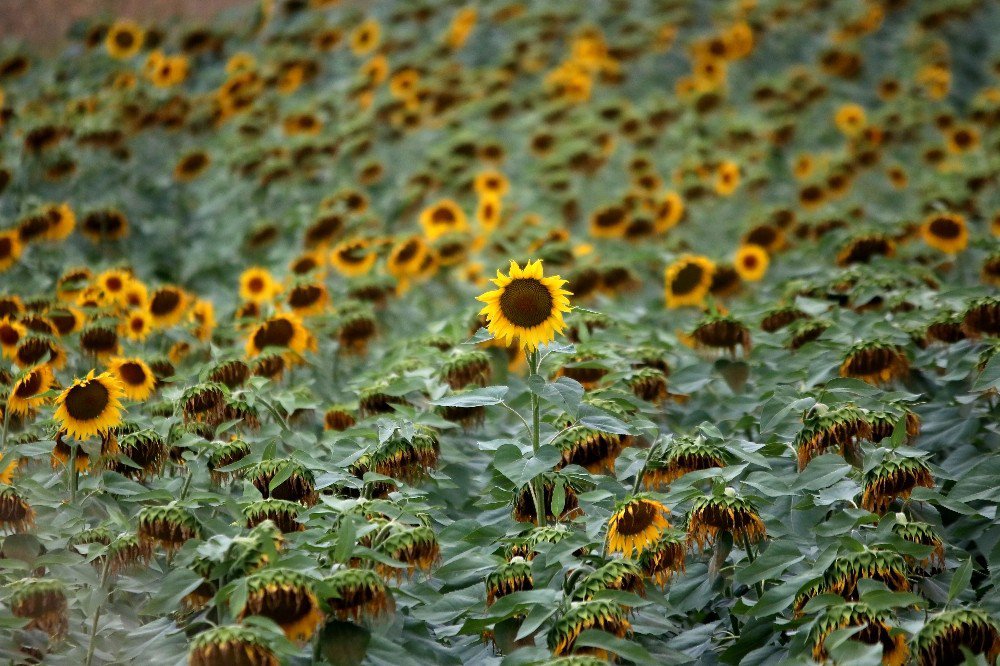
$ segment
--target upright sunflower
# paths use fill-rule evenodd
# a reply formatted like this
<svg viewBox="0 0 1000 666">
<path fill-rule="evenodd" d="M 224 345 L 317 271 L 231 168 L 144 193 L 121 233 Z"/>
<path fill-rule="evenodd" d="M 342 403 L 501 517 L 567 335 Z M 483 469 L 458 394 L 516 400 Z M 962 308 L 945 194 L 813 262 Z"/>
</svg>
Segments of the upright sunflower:
<svg viewBox="0 0 1000 666">
<path fill-rule="evenodd" d="M 667 307 L 672 309 L 687 306 L 701 306 L 711 287 L 715 264 L 707 257 L 691 255 L 685 255 L 676 261 L 665 269 L 665 298 Z"/>
<path fill-rule="evenodd" d="M 537 259 L 534 263 L 528 262 L 522 270 L 515 261 L 510 262 L 509 277 L 497 270 L 497 279 L 492 280 L 498 289 L 483 294 L 477 298 L 486 304 L 479 314 L 486 314 L 488 321 L 487 328 L 494 336 L 509 344 L 516 338 L 521 347 L 530 350 L 535 350 L 539 345 L 551 342 L 557 333 L 561 333 L 565 327 L 562 314 L 570 310 L 568 297 L 571 293 L 561 288 L 567 282 L 558 276 L 543 277 L 542 261 Z"/>
<path fill-rule="evenodd" d="M 670 511 L 663 504 L 642 495 L 637 495 L 630 498 L 620 505 L 609 520 L 607 535 L 608 549 L 613 552 L 620 552 L 629 555 L 635 551 L 641 552 L 659 539 L 661 535 L 670 525 L 665 516 Z"/>
<path fill-rule="evenodd" d="M 77 380 L 56 398 L 57 409 L 54 415 L 61 428 L 70 436 L 82 440 L 118 425 L 121 421 L 121 409 L 120 400 L 124 393 L 121 383 L 108 372 L 95 376 L 92 369 L 86 378 Z"/>
<path fill-rule="evenodd" d="M 146 362 L 138 358 L 113 358 L 109 364 L 109 372 L 115 376 L 121 383 L 124 396 L 131 400 L 143 402 L 154 392 L 156 384 L 156 377 Z"/>
</svg>

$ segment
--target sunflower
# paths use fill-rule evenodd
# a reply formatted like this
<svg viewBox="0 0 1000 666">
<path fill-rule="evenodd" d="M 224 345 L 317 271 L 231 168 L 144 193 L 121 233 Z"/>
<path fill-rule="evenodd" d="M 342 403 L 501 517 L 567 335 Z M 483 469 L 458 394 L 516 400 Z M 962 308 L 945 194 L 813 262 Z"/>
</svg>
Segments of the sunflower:
<svg viewBox="0 0 1000 666">
<path fill-rule="evenodd" d="M 30 414 L 47 400 L 44 395 L 52 386 L 54 380 L 52 370 L 49 365 L 42 365 L 31 369 L 11 386 L 7 402 L 7 407 L 13 414 L 24 415 Z"/>
<path fill-rule="evenodd" d="M 416 275 L 419 271 L 425 257 L 428 251 L 428 247 L 421 237 L 415 235 L 404 239 L 395 244 L 390 252 L 386 267 L 389 273 L 400 280 Z"/>
<path fill-rule="evenodd" d="M 293 285 L 287 293 L 286 302 L 289 308 L 300 317 L 307 317 L 319 314 L 325 310 L 329 300 L 329 294 L 327 288 L 323 282 L 307 282 Z"/>
<path fill-rule="evenodd" d="M 712 495 L 699 497 L 694 502 L 687 516 L 688 541 L 702 549 L 715 543 L 720 533 L 725 532 L 731 534 L 734 541 L 740 544 L 756 543 L 766 537 L 766 528 L 755 505 L 750 500 L 738 497 L 733 490 L 727 488 L 725 493 L 718 496 Z"/>
<path fill-rule="evenodd" d="M 897 379 L 901 379 L 909 374 L 909 360 L 903 348 L 896 344 L 877 341 L 859 342 L 848 350 L 840 367 L 840 375 L 862 380 L 872 384 L 887 384 Z"/>
<path fill-rule="evenodd" d="M 965 333 L 969 338 L 992 337 L 1000 337 L 1000 297 L 984 297 L 972 301 L 962 316 L 962 326 Z"/>
<path fill-rule="evenodd" d="M 888 510 L 895 499 L 907 500 L 916 487 L 934 488 L 934 480 L 929 466 L 921 459 L 890 454 L 875 466 L 865 472 L 862 479 L 863 491 L 861 501 L 862 507 L 874 513 L 883 514 Z"/>
<path fill-rule="evenodd" d="M 151 314 L 147 310 L 138 309 L 130 311 L 120 324 L 120 331 L 127 339 L 138 342 L 144 341 L 152 331 L 153 325 L 153 319 Z"/>
<path fill-rule="evenodd" d="M 713 274 L 716 268 L 714 263 L 706 257 L 698 255 L 684 255 L 665 269 L 665 299 L 668 308 L 676 308 L 686 306 L 701 306 L 711 287 Z"/>
<path fill-rule="evenodd" d="M 679 224 L 684 217 L 686 212 L 685 204 L 683 199 L 677 192 L 671 191 L 665 194 L 662 200 L 655 205 L 654 212 L 654 226 L 657 233 L 664 233 Z"/>
<path fill-rule="evenodd" d="M 23 629 L 41 631 L 53 638 L 65 636 L 69 626 L 67 594 L 65 588 L 61 581 L 35 578 L 23 578 L 13 584 L 13 592 L 7 600 L 11 613 L 16 617 L 30 620 Z"/>
<path fill-rule="evenodd" d="M 11 486 L 0 487 L 0 529 L 9 533 L 25 533 L 34 526 L 35 512 L 29 503 Z"/>
<path fill-rule="evenodd" d="M 82 440 L 121 424 L 121 410 L 120 399 L 125 393 L 120 381 L 110 373 L 106 372 L 96 376 L 92 369 L 86 378 L 76 380 L 56 398 L 57 409 L 54 416 L 60 426 L 69 436 Z"/>
<path fill-rule="evenodd" d="M 718 167 L 715 174 L 714 185 L 716 193 L 722 196 L 730 196 L 740 186 L 741 174 L 739 165 L 731 161 L 723 161 Z"/>
<path fill-rule="evenodd" d="M 246 302 L 263 303 L 271 301 L 281 290 L 280 284 L 275 280 L 267 269 L 260 267 L 251 267 L 242 272 L 239 281 L 239 294 L 242 300 Z"/>
<path fill-rule="evenodd" d="M 735 357 L 737 347 L 740 347 L 744 355 L 748 354 L 752 347 L 752 343 L 749 328 L 736 318 L 728 315 L 710 314 L 699 320 L 689 336 L 697 348 L 711 350 L 719 352 L 725 350 Z"/>
<path fill-rule="evenodd" d="M 607 530 L 607 542 L 609 551 L 622 553 L 628 556 L 635 552 L 641 553 L 644 549 L 656 541 L 670 525 L 665 516 L 669 513 L 669 509 L 661 503 L 640 494 L 631 497 L 617 505 L 615 513 L 609 519 Z"/>
<path fill-rule="evenodd" d="M 733 264 L 741 279 L 746 282 L 752 282 L 761 280 L 767 271 L 770 261 L 767 251 L 759 245 L 741 245 L 735 253 Z"/>
<path fill-rule="evenodd" d="M 489 332 L 506 344 L 510 344 L 516 339 L 521 348 L 534 351 L 539 345 L 553 342 L 556 333 L 561 333 L 565 327 L 562 314 L 569 311 L 569 292 L 561 288 L 567 282 L 558 276 L 544 277 L 541 260 L 532 263 L 528 262 L 522 270 L 514 260 L 510 264 L 509 277 L 497 270 L 497 279 L 492 280 L 498 289 L 483 294 L 477 298 L 486 304 L 479 314 L 487 316 Z"/>
<path fill-rule="evenodd" d="M 896 514 L 896 521 L 892 527 L 892 533 L 905 541 L 930 548 L 930 552 L 926 556 L 920 557 L 905 554 L 904 558 L 911 571 L 918 574 L 932 576 L 945 570 L 945 545 L 932 526 L 924 522 L 907 520 L 904 514 Z"/>
<path fill-rule="evenodd" d="M 173 173 L 174 179 L 178 182 L 184 183 L 192 181 L 202 174 L 211 165 L 211 157 L 207 152 L 199 150 L 183 155 L 176 164 Z"/>
<path fill-rule="evenodd" d="M 419 221 L 428 240 L 434 240 L 448 232 L 467 230 L 467 220 L 465 214 L 456 202 L 451 199 L 442 199 L 423 210 L 420 214 Z"/>
<path fill-rule="evenodd" d="M 183 546 L 188 540 L 200 538 L 203 531 L 202 527 L 195 516 L 188 510 L 171 504 L 163 506 L 147 506 L 142 508 L 136 516 L 137 530 L 137 535 L 140 541 L 150 545 L 158 545 L 168 552 L 172 552 Z"/>
<path fill-rule="evenodd" d="M 947 145 L 949 151 L 955 154 L 961 154 L 975 149 L 980 144 L 980 138 L 979 131 L 973 126 L 965 125 L 949 128 L 946 133 Z"/>
<path fill-rule="evenodd" d="M 554 655 L 585 654 L 591 653 L 603 657 L 607 656 L 606 651 L 599 648 L 582 647 L 576 648 L 575 643 L 579 635 L 585 631 L 593 629 L 611 634 L 619 638 L 624 638 L 630 630 L 631 626 L 628 620 L 628 610 L 613 601 L 606 599 L 574 602 L 551 628 L 547 639 L 549 647 Z"/>
<path fill-rule="evenodd" d="M 346 277 L 355 277 L 367 274 L 373 267 L 377 259 L 376 253 L 370 249 L 371 243 L 367 240 L 358 238 L 344 241 L 334 247 L 329 256 L 331 265 Z"/>
<path fill-rule="evenodd" d="M 916 636 L 913 647 L 918 666 L 940 666 L 967 663 L 962 647 L 975 655 L 983 655 L 986 664 L 995 664 L 1000 653 L 1000 623 L 984 610 L 965 608 L 957 608 L 940 612 L 930 617 Z"/>
<path fill-rule="evenodd" d="M 964 250 L 968 244 L 969 236 L 964 216 L 956 213 L 935 213 L 926 218 L 921 228 L 921 233 L 924 240 L 928 245 L 942 252 L 949 254 L 955 254 Z"/>
<path fill-rule="evenodd" d="M 180 322 L 190 301 L 190 296 L 183 290 L 175 286 L 167 285 L 154 291 L 149 301 L 148 310 L 152 318 L 152 325 L 157 328 L 167 328 Z"/>
<path fill-rule="evenodd" d="M 866 114 L 864 108 L 857 104 L 848 103 L 843 105 L 837 109 L 834 118 L 834 122 L 836 126 L 845 136 L 852 137 L 856 136 L 867 126 Z"/>
<path fill-rule="evenodd" d="M 243 508 L 243 515 L 246 520 L 246 527 L 251 528 L 255 527 L 266 521 L 271 521 L 284 535 L 304 530 L 306 526 L 297 520 L 303 508 L 301 504 L 292 501 L 270 498 L 256 501 Z"/>
<path fill-rule="evenodd" d="M 671 483 L 688 473 L 718 467 L 724 467 L 732 462 L 732 456 L 719 442 L 711 441 L 700 435 L 695 437 L 679 435 L 674 437 L 670 445 L 657 450 L 648 460 L 642 475 L 642 482 L 648 488 L 655 488 Z M 650 370 L 659 371 L 652 368 L 646 368 Z"/>
<path fill-rule="evenodd" d="M 367 19 L 356 27 L 350 34 L 350 47 L 353 54 L 357 56 L 365 55 L 371 52 L 378 46 L 381 36 L 381 25 L 374 19 Z"/>
<path fill-rule="evenodd" d="M 324 580 L 322 584 L 326 604 L 334 615 L 342 621 L 351 620 L 358 622 L 361 618 L 376 619 L 394 610 L 394 602 L 390 592 L 383 579 L 374 571 L 366 569 L 343 568 L 336 571 Z"/>
<path fill-rule="evenodd" d="M 120 20 L 112 24 L 107 33 L 105 40 L 105 47 L 109 55 L 117 59 L 128 59 L 134 56 L 141 50 L 144 39 L 144 34 L 141 28 L 133 22 L 125 20 Z"/>
<path fill-rule="evenodd" d="M 117 378 L 121 385 L 124 397 L 134 401 L 144 401 L 155 391 L 156 379 L 152 371 L 144 361 L 138 358 L 123 358 L 119 357 L 111 360 L 109 364 L 109 372 Z"/>
<path fill-rule="evenodd" d="M 500 198 L 504 197 L 509 191 L 510 187 L 509 182 L 504 174 L 496 170 L 488 170 L 478 174 L 474 179 L 473 184 L 474 191 L 481 197 L 493 196 Z"/>
<path fill-rule="evenodd" d="M 251 357 L 258 356 L 269 347 L 300 354 L 306 350 L 309 344 L 309 334 L 296 315 L 288 314 L 279 314 L 256 325 L 249 335 L 246 345 L 246 354 Z"/>
<path fill-rule="evenodd" d="M 265 638 L 255 629 L 238 625 L 231 625 L 211 628 L 198 634 L 192 641 L 188 654 L 188 663 L 192 666 L 214 666 L 218 664 L 251 664 L 255 666 L 280 666 L 281 660 L 272 650 Z"/>
<path fill-rule="evenodd" d="M 589 234 L 594 238 L 618 238 L 622 237 L 631 219 L 629 212 L 623 207 L 619 205 L 611 205 L 596 209 L 590 217 L 589 228 Z"/>
<path fill-rule="evenodd" d="M 861 457 L 860 440 L 873 440 L 872 426 L 866 414 L 855 405 L 849 403 L 832 408 L 822 405 L 816 405 L 803 416 L 803 426 L 793 441 L 797 454 L 798 467 L 801 472 L 812 459 L 827 452 L 831 449 L 835 449 L 848 460 L 856 460 Z"/>
<path fill-rule="evenodd" d="M 847 601 L 857 601 L 860 593 L 858 582 L 863 579 L 878 581 L 893 591 L 908 591 L 912 588 L 908 579 L 908 566 L 904 557 L 891 549 L 866 549 L 839 556 L 828 565 L 819 581 L 809 584 L 796 595 L 793 605 L 793 612 L 796 617 L 802 615 L 807 604 L 813 598 L 821 594 L 838 594 Z"/>
<path fill-rule="evenodd" d="M 637 562 L 626 559 L 613 559 L 589 573 L 578 579 L 573 588 L 573 600 L 587 601 L 592 599 L 605 590 L 623 591 L 643 597 L 645 596 L 644 572 Z"/>
<path fill-rule="evenodd" d="M 12 358 L 20 342 L 27 334 L 27 330 L 23 324 L 13 319 L 9 316 L 4 316 L 0 321 L 0 347 L 3 357 Z"/>
<path fill-rule="evenodd" d="M 213 482 L 220 485 L 229 480 L 233 475 L 242 476 L 242 471 L 226 472 L 224 468 L 239 462 L 251 453 L 250 445 L 238 438 L 227 442 L 217 444 L 211 451 L 209 458 L 210 474 Z"/>
<path fill-rule="evenodd" d="M 888 626 L 889 616 L 886 612 L 872 610 L 868 605 L 860 602 L 850 602 L 828 608 L 817 620 L 809 634 L 808 640 L 812 643 L 812 656 L 815 661 L 822 663 L 826 662 L 828 656 L 825 646 L 825 639 L 835 631 L 848 628 L 860 627 L 860 631 L 852 634 L 848 639 L 869 645 L 882 645 L 882 665 L 887 666 L 903 666 L 908 660 L 910 655 L 904 635 Z"/>
<path fill-rule="evenodd" d="M 22 253 L 22 246 L 19 237 L 18 232 L 13 230 L 0 232 L 0 273 L 4 272 L 13 266 L 18 260 Z"/>
</svg>

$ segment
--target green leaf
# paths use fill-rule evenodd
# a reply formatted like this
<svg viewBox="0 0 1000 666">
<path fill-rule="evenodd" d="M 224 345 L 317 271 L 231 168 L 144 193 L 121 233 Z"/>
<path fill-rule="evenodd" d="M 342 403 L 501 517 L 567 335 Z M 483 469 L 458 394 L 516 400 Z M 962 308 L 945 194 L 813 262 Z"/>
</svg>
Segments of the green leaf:
<svg viewBox="0 0 1000 666">
<path fill-rule="evenodd" d="M 551 514 L 557 517 L 561 516 L 565 507 L 566 493 L 565 484 L 563 478 L 557 478 L 554 484 L 553 494 L 551 504 Z M 539 500 L 544 504 L 544 498 Z"/>
<path fill-rule="evenodd" d="M 338 562 L 347 563 L 350 559 L 357 540 L 357 528 L 352 515 L 344 515 L 340 521 L 336 544 L 333 555 L 334 559 Z"/>
<path fill-rule="evenodd" d="M 467 408 L 500 404 L 509 390 L 508 386 L 488 386 L 440 398 L 429 402 L 430 405 Z"/>
<path fill-rule="evenodd" d="M 953 575 L 949 586 L 948 597 L 949 603 L 957 598 L 961 593 L 967 589 L 971 581 L 973 568 L 972 558 L 968 557 L 965 562 L 956 569 Z"/>
<path fill-rule="evenodd" d="M 634 432 L 629 426 L 619 419 L 613 416 L 605 414 L 595 414 L 597 415 L 586 416 L 581 418 L 580 423 L 585 426 L 603 432 L 622 435 L 634 434 Z"/>
<path fill-rule="evenodd" d="M 651 664 L 657 662 L 647 650 L 637 643 L 615 636 L 609 633 L 593 629 L 589 629 L 582 632 L 577 638 L 574 644 L 576 648 L 585 647 L 591 647 L 603 649 L 638 664 Z"/>
</svg>

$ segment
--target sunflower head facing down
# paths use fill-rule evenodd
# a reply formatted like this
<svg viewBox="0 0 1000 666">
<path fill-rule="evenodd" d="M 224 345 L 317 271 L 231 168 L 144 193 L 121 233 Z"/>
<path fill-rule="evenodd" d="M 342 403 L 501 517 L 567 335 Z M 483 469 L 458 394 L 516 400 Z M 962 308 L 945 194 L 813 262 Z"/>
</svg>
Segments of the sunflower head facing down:
<svg viewBox="0 0 1000 666">
<path fill-rule="evenodd" d="M 666 517 L 670 510 L 660 502 L 640 494 L 630 498 L 620 505 L 609 520 L 607 537 L 609 552 L 620 552 L 629 555 L 637 551 L 641 554 L 645 548 L 654 543 L 670 525 Z"/>
<path fill-rule="evenodd" d="M 92 370 L 85 378 L 76 380 L 56 398 L 58 407 L 54 415 L 61 427 L 70 436 L 80 440 L 86 439 L 119 424 L 121 420 L 121 408 L 120 399 L 125 395 L 120 381 L 108 372 L 95 376 Z"/>
<path fill-rule="evenodd" d="M 498 270 L 496 279 L 492 280 L 498 289 L 480 295 L 478 299 L 486 304 L 479 314 L 485 314 L 488 320 L 487 328 L 491 334 L 509 344 L 516 338 L 522 348 L 533 351 L 541 344 L 548 344 L 566 327 L 562 314 L 570 310 L 568 296 L 572 294 L 561 287 L 567 282 L 558 276 L 543 277 L 542 261 L 537 259 L 534 263 L 528 262 L 523 269 L 511 260 L 509 275 L 504 275 Z"/>
</svg>

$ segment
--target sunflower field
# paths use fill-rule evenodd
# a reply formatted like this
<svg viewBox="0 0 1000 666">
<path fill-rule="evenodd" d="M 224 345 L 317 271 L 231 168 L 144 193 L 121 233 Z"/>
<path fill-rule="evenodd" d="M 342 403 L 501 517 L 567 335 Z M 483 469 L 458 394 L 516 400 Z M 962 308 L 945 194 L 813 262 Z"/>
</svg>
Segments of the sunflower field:
<svg viewBox="0 0 1000 666">
<path fill-rule="evenodd" d="M 996 664 L 1000 651 L 1000 4 L 997 0 L 267 0 L 242 4 L 201 25 L 98 15 L 77 23 L 54 50 L 0 42 L 0 660 L 9 664 L 373 665 L 595 666 L 601 664 Z"/>
</svg>

